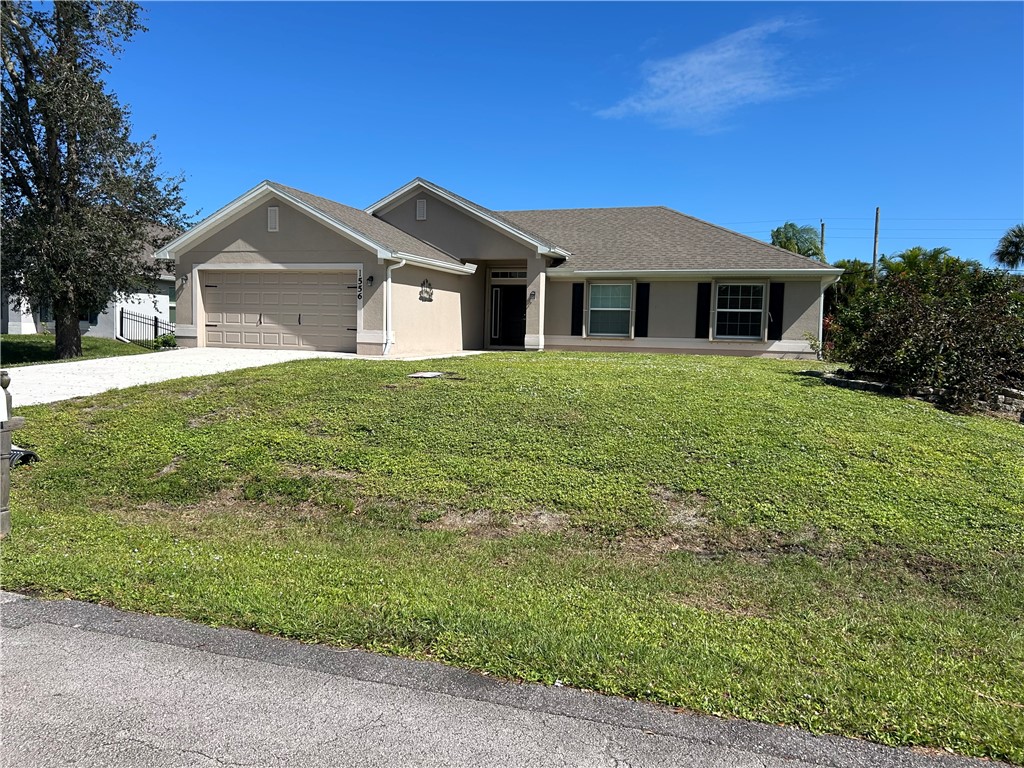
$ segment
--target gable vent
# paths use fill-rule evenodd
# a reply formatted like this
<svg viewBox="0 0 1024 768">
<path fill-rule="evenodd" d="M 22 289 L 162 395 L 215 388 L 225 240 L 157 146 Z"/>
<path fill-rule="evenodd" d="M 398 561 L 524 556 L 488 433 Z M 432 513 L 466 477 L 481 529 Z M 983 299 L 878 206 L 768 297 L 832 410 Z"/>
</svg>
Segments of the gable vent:
<svg viewBox="0 0 1024 768">
<path fill-rule="evenodd" d="M 416 199 L 416 221 L 425 221 L 427 217 L 426 209 L 427 199 Z"/>
<path fill-rule="evenodd" d="M 279 232 L 279 208 L 276 206 L 269 206 L 267 209 L 267 232 Z"/>
</svg>

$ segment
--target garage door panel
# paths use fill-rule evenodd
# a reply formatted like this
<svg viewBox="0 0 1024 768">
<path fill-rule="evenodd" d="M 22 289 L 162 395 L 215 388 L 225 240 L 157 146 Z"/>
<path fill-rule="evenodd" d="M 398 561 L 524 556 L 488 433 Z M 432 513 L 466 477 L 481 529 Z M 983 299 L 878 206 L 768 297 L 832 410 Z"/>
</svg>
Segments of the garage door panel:
<svg viewBox="0 0 1024 768">
<path fill-rule="evenodd" d="M 322 272 L 206 272 L 203 282 L 206 322 L 207 328 L 207 344 L 211 346 L 228 346 L 355 351 L 357 314 L 356 273 Z"/>
</svg>

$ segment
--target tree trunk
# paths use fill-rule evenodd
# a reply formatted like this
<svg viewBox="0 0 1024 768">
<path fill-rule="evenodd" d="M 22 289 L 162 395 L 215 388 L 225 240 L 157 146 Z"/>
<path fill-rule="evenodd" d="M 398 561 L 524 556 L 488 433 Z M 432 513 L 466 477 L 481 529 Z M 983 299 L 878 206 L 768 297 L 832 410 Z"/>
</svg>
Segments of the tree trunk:
<svg viewBox="0 0 1024 768">
<path fill-rule="evenodd" d="M 82 347 L 81 332 L 79 324 L 78 313 L 72 305 L 56 305 L 53 307 L 55 324 L 56 357 L 61 360 L 83 356 Z"/>
</svg>

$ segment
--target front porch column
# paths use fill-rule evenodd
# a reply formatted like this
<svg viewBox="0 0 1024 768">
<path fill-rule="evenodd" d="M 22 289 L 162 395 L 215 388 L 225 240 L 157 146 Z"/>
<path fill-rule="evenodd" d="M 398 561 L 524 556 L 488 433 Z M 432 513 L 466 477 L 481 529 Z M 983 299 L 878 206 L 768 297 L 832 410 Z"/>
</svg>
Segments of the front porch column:
<svg viewBox="0 0 1024 768">
<path fill-rule="evenodd" d="M 546 259 L 538 255 L 527 259 L 527 289 L 526 323 L 524 349 L 538 351 L 544 349 L 544 318 L 546 275 Z"/>
</svg>

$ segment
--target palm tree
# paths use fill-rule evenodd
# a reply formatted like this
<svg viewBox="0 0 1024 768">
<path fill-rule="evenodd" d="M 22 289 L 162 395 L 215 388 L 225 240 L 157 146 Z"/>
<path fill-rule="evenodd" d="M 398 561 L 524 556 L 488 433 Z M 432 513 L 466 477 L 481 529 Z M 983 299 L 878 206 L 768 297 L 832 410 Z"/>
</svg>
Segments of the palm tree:
<svg viewBox="0 0 1024 768">
<path fill-rule="evenodd" d="M 993 254 L 994 261 L 1008 269 L 1016 269 L 1024 267 L 1024 224 L 1019 224 L 1010 228 L 1001 238 Z"/>
<path fill-rule="evenodd" d="M 771 244 L 796 253 L 825 263 L 825 259 L 818 232 L 813 226 L 799 226 L 792 222 L 786 222 L 782 226 L 772 230 L 771 235 Z"/>
<path fill-rule="evenodd" d="M 919 245 L 890 256 L 882 255 L 879 260 L 882 274 L 891 275 L 923 276 L 927 274 L 940 275 L 955 273 L 962 273 L 982 268 L 979 262 L 971 260 L 963 260 L 951 255 L 949 247 L 925 248 Z"/>
</svg>

